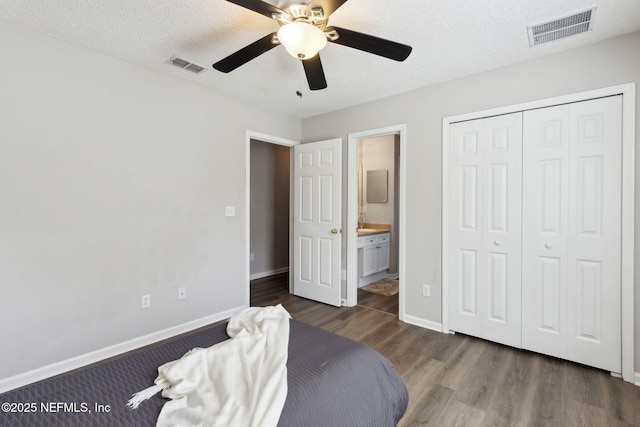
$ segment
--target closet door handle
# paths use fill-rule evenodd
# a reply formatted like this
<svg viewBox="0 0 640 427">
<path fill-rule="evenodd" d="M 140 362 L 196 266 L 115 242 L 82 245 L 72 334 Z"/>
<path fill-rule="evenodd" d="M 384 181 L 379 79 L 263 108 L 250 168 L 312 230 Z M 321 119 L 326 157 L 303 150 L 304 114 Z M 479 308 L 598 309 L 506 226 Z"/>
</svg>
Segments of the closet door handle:
<svg viewBox="0 0 640 427">
<path fill-rule="evenodd" d="M 500 246 L 501 244 L 500 240 L 497 240 L 497 239 L 493 241 L 494 245 L 496 246 Z"/>
<path fill-rule="evenodd" d="M 545 245 L 544 245 L 546 249 L 550 249 L 554 246 L 550 243 L 545 243 Z"/>
</svg>

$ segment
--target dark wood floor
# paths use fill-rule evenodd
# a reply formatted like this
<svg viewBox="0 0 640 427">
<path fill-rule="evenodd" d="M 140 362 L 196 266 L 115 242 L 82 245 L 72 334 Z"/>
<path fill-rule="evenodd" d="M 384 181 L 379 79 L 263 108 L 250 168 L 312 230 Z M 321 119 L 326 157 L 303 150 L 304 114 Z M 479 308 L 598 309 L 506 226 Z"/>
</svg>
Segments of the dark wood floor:
<svg viewBox="0 0 640 427">
<path fill-rule="evenodd" d="M 398 317 L 399 309 L 399 298 L 398 294 L 391 296 L 385 296 L 365 291 L 358 289 L 357 295 L 358 301 L 358 305 L 364 307 L 384 312 Z"/>
<path fill-rule="evenodd" d="M 458 334 L 454 335 L 444 334 L 400 322 L 396 316 L 374 307 L 359 306 L 335 308 L 288 294 L 288 274 L 253 281 L 251 287 L 251 306 L 263 306 L 281 303 L 289 312 L 293 318 L 369 345 L 390 359 L 406 383 L 410 398 L 409 407 L 399 426 L 433 425 L 442 426 L 640 426 L 640 388 L 599 370 Z"/>
</svg>

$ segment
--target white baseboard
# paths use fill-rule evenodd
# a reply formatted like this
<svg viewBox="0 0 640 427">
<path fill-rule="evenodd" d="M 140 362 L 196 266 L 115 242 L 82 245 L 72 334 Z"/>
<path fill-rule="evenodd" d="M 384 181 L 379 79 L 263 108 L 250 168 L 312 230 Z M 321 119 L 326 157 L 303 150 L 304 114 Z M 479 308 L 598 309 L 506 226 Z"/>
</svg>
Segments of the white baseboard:
<svg viewBox="0 0 640 427">
<path fill-rule="evenodd" d="M 443 332 L 442 324 L 417 317 L 405 314 L 404 313 L 401 320 L 407 323 L 425 328 L 439 332 Z"/>
<path fill-rule="evenodd" d="M 175 336 L 229 318 L 236 312 L 244 307 L 242 306 L 228 310 L 165 329 L 120 343 L 84 354 L 30 371 L 0 380 L 0 394 L 19 387 L 20 387 L 94 363 Z"/>
<path fill-rule="evenodd" d="M 289 272 L 289 267 L 286 267 L 278 269 L 257 273 L 251 274 L 250 276 L 250 280 L 254 280 L 279 274 Z"/>
<path fill-rule="evenodd" d="M 640 386 L 640 372 L 635 372 L 634 375 L 634 383 L 636 386 Z"/>
</svg>

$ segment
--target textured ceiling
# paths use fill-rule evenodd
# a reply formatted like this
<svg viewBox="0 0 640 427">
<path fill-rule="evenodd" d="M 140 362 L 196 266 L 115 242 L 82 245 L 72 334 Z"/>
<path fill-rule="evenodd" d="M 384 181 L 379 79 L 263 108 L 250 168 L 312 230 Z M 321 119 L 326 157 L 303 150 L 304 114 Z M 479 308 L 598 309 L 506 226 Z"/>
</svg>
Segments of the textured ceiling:
<svg viewBox="0 0 640 427">
<path fill-rule="evenodd" d="M 405 62 L 397 62 L 331 43 L 320 53 L 329 88 L 319 91 L 309 91 L 302 65 L 279 46 L 228 74 L 211 69 L 212 64 L 278 28 L 276 21 L 223 0 L 0 0 L 0 19 L 181 79 L 297 117 L 303 118 L 412 90 L 420 87 L 600 41 L 640 30 L 640 0 L 397 0 L 349 0 L 330 17 L 329 24 L 381 37 L 413 46 L 413 51 Z M 526 26 L 562 16 L 597 5 L 593 31 L 532 48 L 529 47 Z M 167 64 L 167 59 L 177 56 L 205 67 L 207 71 L 196 75 Z M 282 7 L 285 1 L 270 0 L 272 4 Z M 296 95 L 297 89 L 303 94 L 302 99 Z"/>
</svg>

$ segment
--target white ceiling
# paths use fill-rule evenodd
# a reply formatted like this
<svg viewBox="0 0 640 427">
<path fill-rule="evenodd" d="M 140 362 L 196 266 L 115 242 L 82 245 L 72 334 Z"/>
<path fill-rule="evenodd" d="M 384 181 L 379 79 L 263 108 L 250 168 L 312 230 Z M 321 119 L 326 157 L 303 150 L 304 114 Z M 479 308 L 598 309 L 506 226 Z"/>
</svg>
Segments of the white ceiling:
<svg viewBox="0 0 640 427">
<path fill-rule="evenodd" d="M 330 17 L 329 24 L 381 37 L 412 46 L 414 50 L 405 62 L 397 62 L 331 43 L 320 53 L 329 88 L 319 91 L 309 91 L 302 65 L 279 46 L 226 75 L 211 68 L 212 64 L 250 43 L 276 30 L 279 26 L 273 20 L 223 0 L 0 0 L 0 19 L 169 75 L 182 79 L 300 118 L 308 117 L 498 67 L 581 46 L 640 30 L 640 0 L 409 0 L 349 0 Z M 593 6 L 598 6 L 593 31 L 532 48 L 528 46 L 527 25 L 560 17 Z M 173 55 L 205 67 L 207 71 L 197 75 L 166 64 Z M 270 0 L 272 4 L 282 7 L 284 1 Z M 297 89 L 304 93 L 301 99 L 296 94 Z"/>
</svg>

